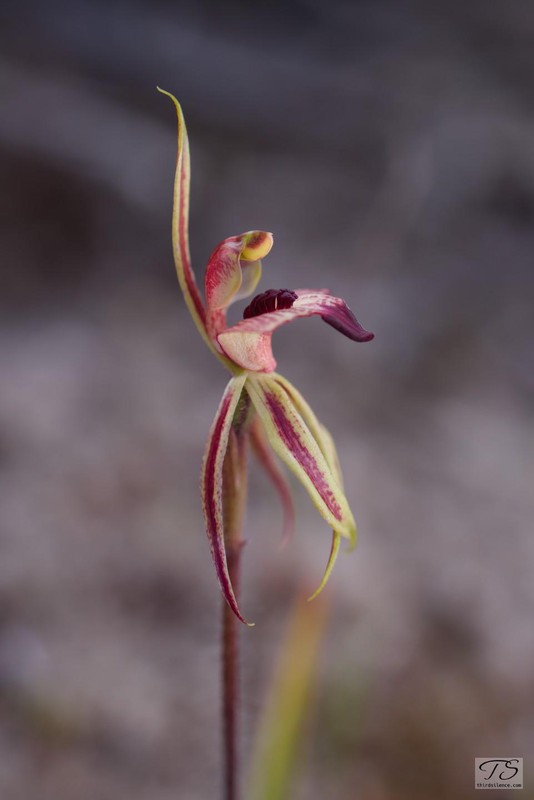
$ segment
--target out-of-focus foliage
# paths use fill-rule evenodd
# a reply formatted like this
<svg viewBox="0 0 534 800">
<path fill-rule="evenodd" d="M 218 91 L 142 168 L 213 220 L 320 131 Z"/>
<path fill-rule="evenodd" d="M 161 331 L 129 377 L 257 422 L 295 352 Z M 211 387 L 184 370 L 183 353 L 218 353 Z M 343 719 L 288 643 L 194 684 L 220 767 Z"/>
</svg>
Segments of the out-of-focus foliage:
<svg viewBox="0 0 534 800">
<path fill-rule="evenodd" d="M 250 783 L 246 795 L 251 800 L 283 800 L 292 796 L 292 779 L 306 736 L 305 726 L 313 698 L 313 689 L 318 669 L 318 656 L 327 618 L 327 601 L 324 594 L 311 605 L 303 593 L 294 603 L 289 624 L 280 648 L 273 680 L 265 699 L 256 740 L 251 768 Z"/>
</svg>

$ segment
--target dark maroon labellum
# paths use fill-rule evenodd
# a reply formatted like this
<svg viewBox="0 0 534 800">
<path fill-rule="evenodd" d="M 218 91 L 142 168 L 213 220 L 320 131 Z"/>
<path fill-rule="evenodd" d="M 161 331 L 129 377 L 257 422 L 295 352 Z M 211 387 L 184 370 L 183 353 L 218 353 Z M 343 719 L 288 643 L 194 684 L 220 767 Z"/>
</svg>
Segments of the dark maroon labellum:
<svg viewBox="0 0 534 800">
<path fill-rule="evenodd" d="M 298 296 L 294 291 L 283 289 L 278 290 L 270 289 L 254 297 L 250 304 L 246 307 L 243 313 L 243 318 L 246 319 L 264 314 L 273 311 L 291 308 Z"/>
</svg>

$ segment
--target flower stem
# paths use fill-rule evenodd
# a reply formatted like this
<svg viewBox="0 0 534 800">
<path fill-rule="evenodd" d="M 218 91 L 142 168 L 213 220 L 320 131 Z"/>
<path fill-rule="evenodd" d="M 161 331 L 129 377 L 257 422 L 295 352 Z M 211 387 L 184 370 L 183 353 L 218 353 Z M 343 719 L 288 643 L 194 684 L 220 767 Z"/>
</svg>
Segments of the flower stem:
<svg viewBox="0 0 534 800">
<path fill-rule="evenodd" d="M 223 601 L 222 640 L 223 741 L 224 754 L 224 800 L 237 800 L 238 794 L 238 754 L 237 749 L 239 690 L 239 667 L 238 660 L 239 636 L 237 628 L 238 620 L 224 599 Z M 239 552 L 233 558 L 227 551 L 229 571 L 237 599 L 236 582 L 239 565 Z"/>
<path fill-rule="evenodd" d="M 223 800 L 239 800 L 239 755 L 238 750 L 239 728 L 239 639 L 238 620 L 227 603 L 223 599 L 222 622 L 222 706 L 224 781 Z M 241 552 L 244 543 L 242 530 L 247 488 L 247 434 L 232 429 L 223 467 L 223 499 L 225 546 L 229 573 L 236 598 L 239 601 L 240 566 Z"/>
</svg>

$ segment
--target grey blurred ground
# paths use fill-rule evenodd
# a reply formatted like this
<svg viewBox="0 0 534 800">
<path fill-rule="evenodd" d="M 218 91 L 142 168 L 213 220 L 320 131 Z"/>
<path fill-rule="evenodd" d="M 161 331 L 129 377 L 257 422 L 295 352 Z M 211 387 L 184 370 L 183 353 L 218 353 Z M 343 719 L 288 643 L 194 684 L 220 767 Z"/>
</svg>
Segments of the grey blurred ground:
<svg viewBox="0 0 534 800">
<path fill-rule="evenodd" d="M 0 431 L 0 797 L 4 800 L 192 800 L 218 796 L 217 622 L 219 597 L 203 534 L 197 486 L 203 443 L 226 379 L 195 332 L 177 288 L 170 254 L 169 221 L 175 150 L 175 125 L 171 104 L 155 92 L 156 83 L 174 92 L 183 103 L 193 144 L 192 247 L 198 276 L 213 246 L 224 237 L 253 227 L 274 231 L 277 244 L 265 264 L 263 287 L 325 286 L 345 297 L 377 340 L 357 346 L 312 319 L 275 334 L 279 367 L 305 394 L 338 441 L 349 497 L 361 529 L 357 553 L 340 559 L 331 589 L 332 619 L 297 797 L 375 800 L 472 797 L 474 756 L 524 756 L 529 798 L 534 768 L 533 396 L 534 110 L 534 9 L 531 2 L 295 2 L 273 5 L 70 2 L 20 4 L 9 0 L 2 5 L 0 160 L 2 283 Z M 243 609 L 258 625 L 245 634 L 245 746 L 248 750 L 279 635 L 299 581 L 317 579 L 327 554 L 328 534 L 298 487 L 298 533 L 286 556 L 277 549 L 280 517 L 264 478 L 253 472 Z"/>
</svg>

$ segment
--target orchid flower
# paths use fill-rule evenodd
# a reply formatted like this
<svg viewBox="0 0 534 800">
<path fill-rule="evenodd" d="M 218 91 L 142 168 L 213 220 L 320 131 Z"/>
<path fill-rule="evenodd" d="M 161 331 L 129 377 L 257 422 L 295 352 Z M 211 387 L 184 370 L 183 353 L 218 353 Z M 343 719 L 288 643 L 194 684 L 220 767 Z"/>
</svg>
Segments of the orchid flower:
<svg viewBox="0 0 534 800">
<path fill-rule="evenodd" d="M 245 309 L 242 321 L 228 327 L 226 316 L 230 304 L 254 294 L 261 277 L 261 262 L 273 246 L 273 235 L 268 232 L 254 230 L 227 238 L 216 247 L 209 258 L 205 273 L 205 301 L 201 297 L 191 264 L 188 239 L 190 168 L 189 144 L 183 114 L 179 103 L 171 93 L 160 90 L 174 102 L 178 120 L 178 147 L 173 210 L 173 251 L 179 283 L 189 310 L 202 337 L 215 356 L 233 375 L 225 390 L 210 431 L 202 466 L 201 487 L 206 528 L 215 570 L 225 599 L 237 617 L 243 622 L 229 574 L 224 533 L 223 484 L 223 465 L 232 436 L 237 431 L 249 441 L 280 496 L 284 510 L 286 539 L 292 529 L 294 513 L 289 487 L 272 454 L 271 449 L 302 483 L 320 514 L 332 530 L 332 544 L 324 575 L 314 597 L 321 591 L 330 575 L 339 550 L 341 538 L 346 538 L 353 548 L 356 541 L 356 526 L 343 490 L 341 475 L 334 442 L 297 389 L 275 371 L 276 364 L 271 345 L 272 334 L 280 326 L 299 318 L 319 315 L 326 323 L 356 342 L 370 341 L 374 336 L 362 327 L 344 301 L 330 295 L 327 289 L 268 290 L 256 295 Z"/>
</svg>

